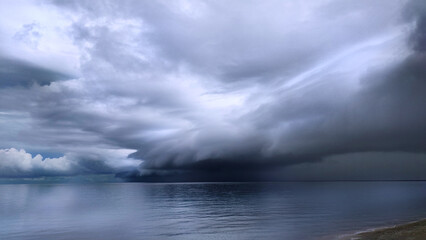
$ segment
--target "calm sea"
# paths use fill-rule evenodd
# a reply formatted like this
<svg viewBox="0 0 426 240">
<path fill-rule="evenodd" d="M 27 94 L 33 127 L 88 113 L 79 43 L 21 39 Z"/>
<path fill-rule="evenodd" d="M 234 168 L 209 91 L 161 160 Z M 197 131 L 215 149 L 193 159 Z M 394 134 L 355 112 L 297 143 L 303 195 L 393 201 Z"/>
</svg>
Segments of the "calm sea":
<svg viewBox="0 0 426 240">
<path fill-rule="evenodd" d="M 334 239 L 340 235 L 366 229 L 385 226 L 418 219 L 426 217 L 426 182 L 301 182 L 297 183 L 226 183 L 162 184 L 127 183 L 69 184 L 20 184 L 0 185 L 0 239 L 9 240 L 39 239 L 44 240 L 69 240 L 88 239 L 92 240 L 125 239 L 299 239 Z"/>
</svg>

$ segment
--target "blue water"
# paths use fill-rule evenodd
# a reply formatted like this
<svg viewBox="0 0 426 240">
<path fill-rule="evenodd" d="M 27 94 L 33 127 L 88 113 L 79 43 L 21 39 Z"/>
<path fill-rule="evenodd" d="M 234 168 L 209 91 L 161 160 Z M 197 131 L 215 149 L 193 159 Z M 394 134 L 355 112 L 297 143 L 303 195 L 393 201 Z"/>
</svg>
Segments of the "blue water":
<svg viewBox="0 0 426 240">
<path fill-rule="evenodd" d="M 20 184 L 0 185 L 0 239 L 11 240 L 38 239 L 42 240 L 115 239 L 296 239 L 333 239 L 340 235 L 371 228 L 401 223 L 426 217 L 426 182 L 303 182 L 297 183 L 243 183 L 172 184 L 117 183 L 79 184 Z"/>
</svg>

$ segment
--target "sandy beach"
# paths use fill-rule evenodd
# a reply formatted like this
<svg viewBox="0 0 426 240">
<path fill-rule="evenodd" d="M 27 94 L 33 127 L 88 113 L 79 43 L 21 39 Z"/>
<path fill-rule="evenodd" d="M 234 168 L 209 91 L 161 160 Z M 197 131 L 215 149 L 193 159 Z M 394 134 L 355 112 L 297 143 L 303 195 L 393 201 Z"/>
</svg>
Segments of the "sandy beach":
<svg viewBox="0 0 426 240">
<path fill-rule="evenodd" d="M 393 227 L 383 228 L 371 231 L 359 233 L 355 235 L 349 236 L 342 239 L 346 240 L 402 240 L 400 239 L 409 240 L 422 240 L 426 239 L 426 219 L 396 226 Z"/>
</svg>

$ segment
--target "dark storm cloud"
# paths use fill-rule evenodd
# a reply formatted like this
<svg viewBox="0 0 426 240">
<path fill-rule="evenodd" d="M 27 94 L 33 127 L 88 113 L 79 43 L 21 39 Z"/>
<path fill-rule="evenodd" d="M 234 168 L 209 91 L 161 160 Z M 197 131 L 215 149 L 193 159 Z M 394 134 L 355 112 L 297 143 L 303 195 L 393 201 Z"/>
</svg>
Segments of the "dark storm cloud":
<svg viewBox="0 0 426 240">
<path fill-rule="evenodd" d="M 25 112 L 27 127 L 13 125 L 13 143 L 20 142 L 23 146 L 36 145 L 40 149 L 66 153 L 77 167 L 72 170 L 88 168 L 88 172 L 117 172 L 135 165 L 138 159 L 143 163 L 135 170 L 118 174 L 123 177 L 146 181 L 209 181 L 218 180 L 225 181 L 270 179 L 272 172 L 278 169 L 283 174 L 289 169 L 295 169 L 301 173 L 312 171 L 312 167 L 296 167 L 317 164 L 339 170 L 327 160 L 331 157 L 367 152 L 397 152 L 424 153 L 426 136 L 425 79 L 426 15 L 421 1 L 312 1 L 294 2 L 272 1 L 263 2 L 193 1 L 164 2 L 128 1 L 52 1 L 58 10 L 71 16 L 67 32 L 79 50 L 80 66 L 78 78 L 58 82 L 55 70 L 37 69 L 31 65 L 20 66 L 14 76 L 15 82 L 7 81 L 8 89 L 0 89 L 0 111 L 6 112 L 4 119 L 12 119 L 11 111 Z M 4 69 L 12 72 L 14 63 L 9 61 Z M 371 161 L 380 161 L 375 154 Z"/>
<path fill-rule="evenodd" d="M 70 75 L 53 70 L 38 66 L 37 65 L 20 60 L 7 58 L 0 56 L 0 88 L 9 87 L 14 87 L 19 86 L 28 87 L 34 84 L 44 85 L 48 85 L 52 82 L 56 81 L 69 79 L 72 78 Z"/>
<path fill-rule="evenodd" d="M 332 85 L 321 86 L 298 93 L 301 94 L 290 99 L 284 94 L 275 96 L 273 102 L 268 102 L 243 117 L 240 121 L 250 121 L 255 125 L 252 137 L 238 140 L 237 146 L 254 144 L 238 154 L 230 150 L 219 160 L 212 159 L 186 164 L 179 163 L 179 153 L 169 154 L 171 159 L 165 160 L 161 167 L 174 169 L 189 168 L 194 170 L 198 175 L 200 170 L 206 171 L 195 179 L 208 180 L 212 171 L 219 175 L 222 180 L 228 177 L 232 180 L 238 179 L 241 172 L 240 180 L 245 180 L 247 176 L 258 177 L 262 170 L 267 168 L 321 160 L 325 157 L 339 154 L 374 151 L 381 152 L 389 151 L 422 152 L 426 151 L 424 144 L 426 140 L 426 111 L 425 107 L 426 99 L 425 95 L 426 87 L 426 60 L 422 47 L 425 43 L 425 18 L 423 13 L 414 17 L 415 26 L 406 43 L 411 47 L 412 53 L 397 63 L 368 73 L 359 78 L 360 88 L 354 95 L 339 99 L 339 93 L 335 93 Z M 145 163 L 149 169 L 158 167 L 158 160 L 151 164 Z M 288 123 L 287 130 L 279 129 L 283 123 Z M 272 132 L 273 138 L 265 137 L 265 132 Z M 141 154 L 141 158 L 150 160 L 149 156 Z M 342 76 L 327 75 L 326 78 L 333 78 Z M 152 180 L 153 174 L 149 174 L 147 180 Z M 150 151 L 143 149 L 140 153 L 145 153 Z M 342 102 L 336 102 L 332 95 Z M 189 154 L 188 158 L 197 159 Z M 141 181 L 146 178 L 142 174 Z M 187 149 L 186 154 L 191 150 Z"/>
</svg>

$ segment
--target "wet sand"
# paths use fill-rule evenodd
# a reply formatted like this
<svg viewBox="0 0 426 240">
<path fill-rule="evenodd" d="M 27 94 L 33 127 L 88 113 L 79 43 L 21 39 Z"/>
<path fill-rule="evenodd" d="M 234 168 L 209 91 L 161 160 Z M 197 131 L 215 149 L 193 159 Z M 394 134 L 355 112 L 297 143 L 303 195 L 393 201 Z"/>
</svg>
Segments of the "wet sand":
<svg viewBox="0 0 426 240">
<path fill-rule="evenodd" d="M 419 221 L 387 228 L 378 229 L 373 231 L 364 232 L 342 239 L 349 240 L 407 240 L 426 240 L 426 219 L 424 219 Z"/>
</svg>

